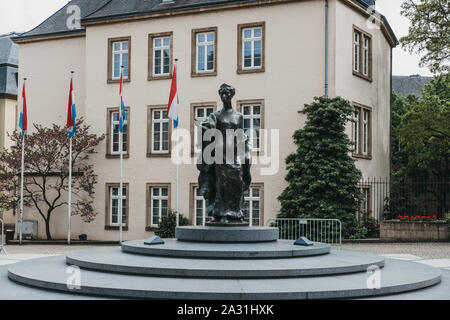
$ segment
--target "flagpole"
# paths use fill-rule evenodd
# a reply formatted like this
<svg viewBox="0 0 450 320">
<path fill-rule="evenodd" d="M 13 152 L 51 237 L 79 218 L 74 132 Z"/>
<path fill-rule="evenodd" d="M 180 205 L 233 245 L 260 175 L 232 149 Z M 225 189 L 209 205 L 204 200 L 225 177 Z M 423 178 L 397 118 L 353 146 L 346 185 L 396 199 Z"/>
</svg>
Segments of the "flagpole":
<svg viewBox="0 0 450 320">
<path fill-rule="evenodd" d="M 68 236 L 67 241 L 68 245 L 70 245 L 71 239 L 71 202 L 72 182 L 72 138 L 70 138 L 70 146 L 69 165 L 69 181 L 68 200 Z"/>
<path fill-rule="evenodd" d="M 123 191 L 122 193 L 123 187 L 123 136 L 123 132 L 124 131 L 119 129 L 119 142 L 120 164 L 120 174 L 119 197 L 118 211 L 119 227 L 119 243 L 122 244 L 123 240 L 123 222 L 122 205 Z M 122 99 L 120 96 L 119 113 L 119 120 L 122 116 L 122 112 L 121 108 L 122 104 Z M 121 66 L 121 81 L 120 86 L 122 86 L 123 66 Z M 123 122 L 122 124 L 122 128 L 123 130 Z M 122 96 L 122 91 L 121 94 Z"/>
<path fill-rule="evenodd" d="M 72 137 L 69 137 L 69 173 L 68 194 L 68 236 L 67 241 L 68 245 L 70 245 L 71 239 L 71 213 L 72 183 Z M 71 71 L 71 85 L 72 83 L 74 71 Z M 72 94 L 72 90 L 68 90 L 71 92 L 68 94 Z M 74 101 L 72 99 L 72 105 L 73 105 Z M 69 107 L 72 109 L 72 106 Z M 75 119 L 72 120 L 75 121 Z"/>
<path fill-rule="evenodd" d="M 176 225 L 178 228 L 179 224 L 179 153 L 177 153 L 176 156 L 177 160 L 176 158 Z M 178 65 L 178 59 L 175 59 L 175 71 L 178 76 L 177 63 Z M 178 119 L 175 121 L 179 121 L 179 116 Z M 178 88 L 178 84 L 177 82 L 177 86 Z"/>
<path fill-rule="evenodd" d="M 22 148 L 21 169 L 21 189 L 20 210 L 20 221 L 19 240 L 19 244 L 22 244 L 23 224 L 23 206 L 24 176 L 24 153 L 25 137 L 25 133 L 26 132 L 22 131 Z M 25 77 L 24 79 L 24 88 L 27 79 Z M 22 100 L 22 106 L 24 102 Z M 23 96 L 22 99 L 24 99 Z"/>
<path fill-rule="evenodd" d="M 22 134 L 22 150 L 21 169 L 21 191 L 20 210 L 20 230 L 19 243 L 22 244 L 23 223 L 23 199 L 24 179 L 24 150 L 25 138 L 25 134 Z"/>
</svg>

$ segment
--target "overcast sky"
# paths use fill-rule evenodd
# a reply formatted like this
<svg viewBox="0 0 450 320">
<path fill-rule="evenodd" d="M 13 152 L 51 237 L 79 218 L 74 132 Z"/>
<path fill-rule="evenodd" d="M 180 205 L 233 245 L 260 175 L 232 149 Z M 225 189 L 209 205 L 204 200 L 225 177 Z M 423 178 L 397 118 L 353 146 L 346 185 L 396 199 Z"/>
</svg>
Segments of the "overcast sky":
<svg viewBox="0 0 450 320">
<path fill-rule="evenodd" d="M 12 31 L 21 32 L 30 30 L 39 24 L 56 11 L 66 4 L 69 0 L 0 0 L 0 34 L 8 33 Z M 407 34 L 409 24 L 408 20 L 400 15 L 400 6 L 403 0 L 377 0 L 377 7 L 380 12 L 386 16 L 398 38 Z M 402 50 L 399 45 L 394 51 L 393 70 L 393 75 L 409 75 L 414 74 L 431 75 L 427 69 L 418 67 L 419 56 L 412 55 Z"/>
</svg>

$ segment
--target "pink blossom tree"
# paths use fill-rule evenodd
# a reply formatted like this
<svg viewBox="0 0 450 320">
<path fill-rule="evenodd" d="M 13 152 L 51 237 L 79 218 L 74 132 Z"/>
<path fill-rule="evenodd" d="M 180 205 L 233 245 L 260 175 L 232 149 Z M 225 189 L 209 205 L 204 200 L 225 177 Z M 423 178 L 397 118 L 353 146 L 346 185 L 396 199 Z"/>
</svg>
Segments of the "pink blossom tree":
<svg viewBox="0 0 450 320">
<path fill-rule="evenodd" d="M 28 207 L 41 216 L 45 223 L 47 240 L 52 240 L 50 229 L 50 223 L 52 216 L 56 209 L 68 205 L 67 201 L 69 164 L 69 142 L 67 129 L 62 126 L 55 125 L 51 128 L 47 128 L 40 125 L 34 124 L 34 132 L 26 135 L 25 150 L 24 191 L 24 206 Z M 84 124 L 84 120 L 77 120 L 77 131 L 73 138 L 72 171 L 72 215 L 79 215 L 84 222 L 92 222 L 97 214 L 93 207 L 94 189 L 98 176 L 94 173 L 93 166 L 89 161 L 89 156 L 96 153 L 95 148 L 106 136 L 89 133 L 90 127 Z M 0 208 L 16 212 L 20 201 L 20 184 L 22 140 L 21 132 L 16 131 L 9 136 L 13 143 L 13 147 L 9 150 L 0 150 Z"/>
</svg>

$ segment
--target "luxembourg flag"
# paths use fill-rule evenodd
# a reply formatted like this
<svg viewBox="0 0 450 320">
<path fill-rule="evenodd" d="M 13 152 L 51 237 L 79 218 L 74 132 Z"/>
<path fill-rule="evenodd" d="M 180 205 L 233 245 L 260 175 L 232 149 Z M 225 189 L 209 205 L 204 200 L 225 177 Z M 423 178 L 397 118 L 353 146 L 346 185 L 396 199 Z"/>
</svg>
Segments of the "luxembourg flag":
<svg viewBox="0 0 450 320">
<path fill-rule="evenodd" d="M 76 109 L 74 93 L 73 85 L 73 81 L 71 78 L 69 94 L 68 108 L 67 123 L 67 127 L 69 130 L 69 138 L 73 137 L 76 131 L 76 117 L 77 117 L 76 113 Z"/>
<path fill-rule="evenodd" d="M 22 101 L 23 108 L 21 113 L 20 116 L 19 126 L 22 130 L 22 135 L 23 137 L 26 133 L 27 129 L 27 106 L 26 101 L 25 82 L 23 85 L 23 90 L 22 94 L 23 102 Z"/>
<path fill-rule="evenodd" d="M 179 99 L 177 89 L 176 68 L 174 68 L 173 76 L 172 79 L 171 88 L 168 106 L 167 113 L 170 118 L 174 119 L 174 128 L 178 128 L 178 111 Z"/>
<path fill-rule="evenodd" d="M 124 102 L 122 94 L 123 82 L 123 77 L 122 72 L 121 70 L 120 81 L 120 90 L 119 94 L 120 96 L 120 109 L 119 126 L 119 130 L 122 134 L 123 132 L 123 125 L 124 123 L 127 119 L 127 117 L 125 109 Z"/>
</svg>

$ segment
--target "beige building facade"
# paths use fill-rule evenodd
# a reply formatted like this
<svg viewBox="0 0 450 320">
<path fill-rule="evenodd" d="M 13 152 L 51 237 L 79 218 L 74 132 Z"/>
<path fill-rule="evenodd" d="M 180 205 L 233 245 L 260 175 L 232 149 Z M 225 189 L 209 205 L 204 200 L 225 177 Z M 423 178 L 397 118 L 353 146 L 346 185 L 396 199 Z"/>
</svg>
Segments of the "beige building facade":
<svg viewBox="0 0 450 320">
<path fill-rule="evenodd" d="M 7 134 L 14 131 L 17 126 L 17 92 L 18 58 L 18 46 L 10 39 L 18 34 L 11 33 L 10 34 L 0 35 L 0 150 L 2 150 L 10 148 L 12 143 Z M 10 212 L 0 212 L 0 219 L 3 219 L 5 224 L 9 227 L 15 223 L 14 215 Z"/>
<path fill-rule="evenodd" d="M 159 4 L 151 10 L 118 15 L 113 11 L 127 12 L 125 8 L 90 8 L 88 13 L 82 11 L 82 29 L 60 31 L 49 34 L 37 28 L 16 39 L 20 49 L 19 78 L 27 77 L 28 121 L 49 126 L 53 123 L 65 124 L 69 71 L 74 71 L 77 113 L 84 117 L 94 133 L 108 136 L 91 159 L 98 177 L 94 206 L 98 214 L 94 222 L 84 223 L 74 216 L 72 223 L 72 235 L 87 234 L 89 240 L 118 240 L 118 202 L 119 164 L 117 132 L 118 90 L 118 67 L 125 65 L 124 99 L 128 114 L 124 162 L 125 201 L 124 218 L 124 240 L 149 237 L 168 209 L 176 207 L 176 168 L 171 159 L 171 125 L 164 112 L 167 106 L 173 66 L 177 58 L 180 128 L 193 135 L 189 143 L 191 164 L 180 164 L 179 195 L 180 213 L 189 218 L 192 224 L 203 224 L 207 219 L 204 215 L 204 201 L 196 192 L 198 174 L 195 164 L 195 121 L 222 107 L 217 91 L 221 83 L 229 83 L 237 89 L 233 107 L 244 114 L 246 129 L 254 129 L 252 137 L 255 158 L 259 155 L 272 159 L 271 164 L 257 164 L 252 167 L 253 185 L 246 199 L 248 218 L 252 225 L 264 225 L 278 214 L 280 206 L 277 197 L 285 187 L 286 170 L 284 159 L 296 149 L 292 139 L 293 132 L 302 127 L 306 119 L 299 111 L 316 96 L 324 95 L 325 82 L 328 82 L 328 96 L 341 96 L 353 103 L 358 111 L 356 126 L 349 122 L 348 133 L 358 146 L 353 155 L 364 177 L 388 177 L 389 167 L 391 49 L 398 42 L 383 16 L 375 16 L 376 24 L 368 23 L 369 10 L 359 1 L 328 0 L 328 32 L 325 27 L 326 14 L 325 1 L 239 1 L 218 6 L 185 7 L 178 8 L 176 0 L 171 4 Z M 52 218 L 51 231 L 55 239 L 64 239 L 67 233 L 67 208 L 62 208 Z M 45 227 L 31 207 L 25 210 L 25 220 L 38 220 L 39 237 L 45 237 Z M 84 1 L 73 1 L 54 15 L 64 23 L 69 5 L 80 4 Z M 270 175 L 264 174 L 277 160 L 280 168 Z M 258 138 L 258 129 L 268 129 L 269 137 Z M 278 131 L 278 139 L 270 139 L 270 130 Z M 328 58 L 325 49 L 326 32 L 328 36 Z"/>
</svg>

